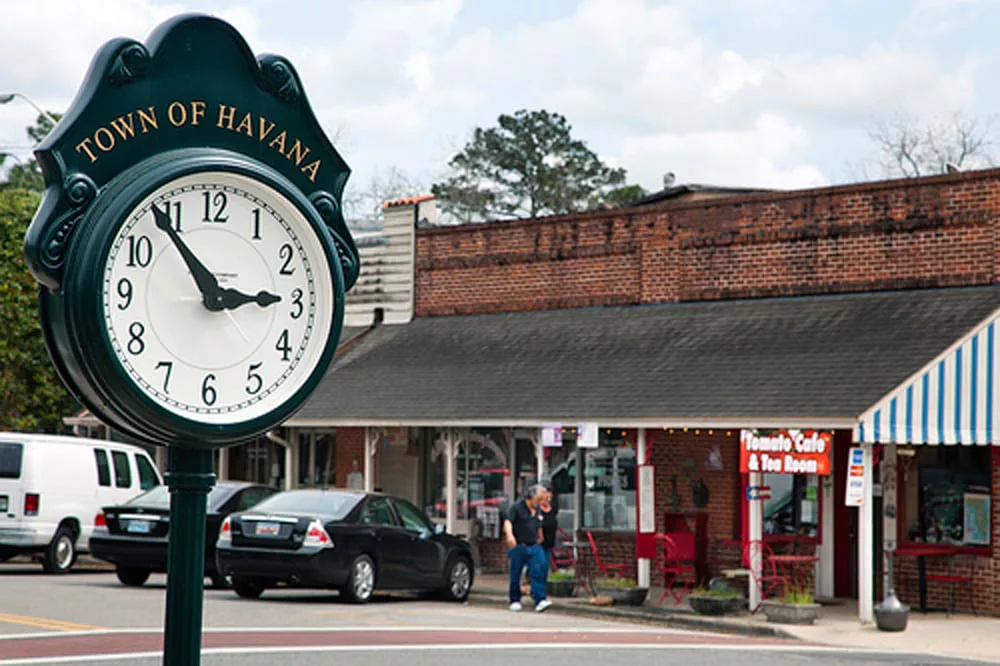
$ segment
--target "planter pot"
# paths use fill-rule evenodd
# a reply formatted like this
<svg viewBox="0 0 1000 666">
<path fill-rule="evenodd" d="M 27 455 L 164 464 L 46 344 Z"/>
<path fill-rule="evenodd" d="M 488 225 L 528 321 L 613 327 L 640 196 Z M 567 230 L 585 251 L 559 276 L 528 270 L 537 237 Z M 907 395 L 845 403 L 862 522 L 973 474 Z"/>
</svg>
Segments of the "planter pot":
<svg viewBox="0 0 1000 666">
<path fill-rule="evenodd" d="M 645 601 L 649 592 L 648 588 L 640 587 L 628 589 L 609 587 L 598 587 L 596 589 L 597 596 L 611 598 L 615 605 L 620 605 L 641 606 Z"/>
<path fill-rule="evenodd" d="M 573 597 L 577 583 L 576 580 L 569 580 L 563 580 L 547 581 L 546 586 L 546 590 L 547 596 L 556 597 Z"/>
<path fill-rule="evenodd" d="M 877 626 L 879 630 L 890 632 L 900 632 L 905 630 L 908 622 L 909 606 L 903 605 L 896 596 L 893 590 L 890 591 L 885 600 L 874 608 L 874 612 Z"/>
<path fill-rule="evenodd" d="M 691 608 L 700 615 L 719 616 L 738 612 L 746 601 L 741 597 L 725 597 L 694 595 L 690 595 L 688 598 Z"/>
<path fill-rule="evenodd" d="M 761 603 L 768 621 L 775 623 L 804 625 L 813 624 L 821 606 L 817 604 L 793 604 L 771 600 L 766 600 Z"/>
</svg>

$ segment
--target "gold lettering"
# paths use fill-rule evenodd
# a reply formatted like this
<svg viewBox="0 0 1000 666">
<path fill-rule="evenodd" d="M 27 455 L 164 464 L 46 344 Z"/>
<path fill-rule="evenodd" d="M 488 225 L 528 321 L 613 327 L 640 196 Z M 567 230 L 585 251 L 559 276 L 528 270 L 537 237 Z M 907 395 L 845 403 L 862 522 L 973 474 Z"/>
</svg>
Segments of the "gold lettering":
<svg viewBox="0 0 1000 666">
<path fill-rule="evenodd" d="M 77 152 L 81 152 L 81 149 L 86 152 L 90 159 L 92 163 L 97 161 L 97 157 L 92 151 L 89 146 L 91 142 L 91 138 L 86 138 L 76 146 Z"/>
<path fill-rule="evenodd" d="M 217 127 L 221 128 L 225 127 L 231 131 L 233 128 L 233 122 L 236 110 L 236 107 L 219 104 L 219 115 L 217 125 Z"/>
<path fill-rule="evenodd" d="M 133 117 L 133 113 L 132 112 L 111 121 L 111 125 L 123 140 L 127 140 L 130 138 L 135 136 L 135 130 Z"/>
<path fill-rule="evenodd" d="M 295 155 L 295 162 L 296 166 L 300 165 L 303 159 L 307 156 L 310 151 L 310 148 L 304 146 L 304 152 L 302 145 L 298 139 L 296 139 L 293 145 L 286 154 L 286 158 L 291 159 L 293 154 Z"/>
<path fill-rule="evenodd" d="M 142 133 L 147 133 L 148 129 L 147 125 L 152 126 L 153 129 L 158 129 L 158 122 L 157 120 L 154 106 L 148 106 L 148 113 L 138 108 L 137 112 L 141 127 Z"/>
<path fill-rule="evenodd" d="M 115 139 L 111 131 L 104 127 L 101 127 L 96 130 L 94 134 L 94 140 L 99 149 L 104 152 L 109 152 L 115 148 Z M 107 146 L 102 141 L 102 132 L 107 138 Z"/>
<path fill-rule="evenodd" d="M 170 104 L 168 108 L 168 118 L 172 125 L 179 127 L 183 125 L 187 122 L 187 111 L 184 105 L 180 102 L 175 101 Z"/>
<path fill-rule="evenodd" d="M 284 155 L 285 149 L 285 141 L 288 133 L 284 130 L 279 134 L 269 143 L 269 147 L 275 148 Z"/>
<path fill-rule="evenodd" d="M 203 101 L 192 101 L 191 104 L 192 125 L 197 126 L 200 118 L 205 116 L 206 108 L 206 103 Z"/>
<path fill-rule="evenodd" d="M 315 160 L 315 161 L 305 166 L 301 170 L 301 172 L 308 175 L 311 182 L 315 182 L 316 177 L 320 166 L 321 160 Z"/>
<path fill-rule="evenodd" d="M 249 136 L 253 137 L 252 128 L 252 120 L 251 113 L 248 112 L 240 122 L 236 128 L 235 132 L 241 132 L 245 131 Z"/>
<path fill-rule="evenodd" d="M 263 117 L 259 117 L 259 130 L 258 137 L 259 141 L 263 142 L 270 133 L 275 127 L 275 123 L 268 121 Z M 269 124 L 265 129 L 265 123 L 269 123 Z"/>
</svg>

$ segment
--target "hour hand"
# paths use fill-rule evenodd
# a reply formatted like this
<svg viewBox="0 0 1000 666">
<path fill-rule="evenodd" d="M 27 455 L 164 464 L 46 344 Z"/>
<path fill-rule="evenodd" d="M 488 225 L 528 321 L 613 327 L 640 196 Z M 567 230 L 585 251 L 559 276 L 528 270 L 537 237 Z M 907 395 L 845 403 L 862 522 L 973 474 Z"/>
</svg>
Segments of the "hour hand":
<svg viewBox="0 0 1000 666">
<path fill-rule="evenodd" d="M 259 291 L 256 295 L 250 295 L 231 288 L 225 288 L 221 290 L 221 299 L 222 307 L 227 310 L 235 309 L 248 303 L 255 303 L 261 307 L 267 307 L 281 301 L 281 297 L 263 290 Z"/>
<path fill-rule="evenodd" d="M 211 311 L 218 311 L 223 309 L 218 281 L 202 262 L 196 257 L 173 227 L 167 210 L 161 210 L 155 204 L 151 206 L 157 228 L 166 233 L 179 252 L 192 275 L 203 298 L 203 302 L 206 308 Z"/>
</svg>

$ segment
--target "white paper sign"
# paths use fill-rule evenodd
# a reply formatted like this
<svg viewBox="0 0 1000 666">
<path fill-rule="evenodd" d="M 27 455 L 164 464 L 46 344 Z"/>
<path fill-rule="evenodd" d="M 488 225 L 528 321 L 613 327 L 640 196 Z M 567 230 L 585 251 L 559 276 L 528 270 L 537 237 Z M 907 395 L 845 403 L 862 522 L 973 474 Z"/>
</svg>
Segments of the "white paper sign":
<svg viewBox="0 0 1000 666">
<path fill-rule="evenodd" d="M 847 484 L 845 496 L 845 505 L 849 507 L 858 507 L 863 506 L 865 493 L 865 462 L 863 448 L 855 447 L 849 449 L 847 477 Z"/>
<path fill-rule="evenodd" d="M 599 445 L 599 431 L 597 423 L 589 422 L 583 422 L 578 425 L 577 436 L 577 444 L 578 448 L 597 448 Z"/>
<path fill-rule="evenodd" d="M 562 446 L 562 429 L 561 424 L 548 424 L 542 426 L 542 443 L 543 447 L 552 448 Z"/>
<path fill-rule="evenodd" d="M 654 494 L 654 467 L 649 465 L 643 465 L 639 467 L 639 531 L 642 533 L 652 533 L 656 531 L 656 520 Z"/>
</svg>

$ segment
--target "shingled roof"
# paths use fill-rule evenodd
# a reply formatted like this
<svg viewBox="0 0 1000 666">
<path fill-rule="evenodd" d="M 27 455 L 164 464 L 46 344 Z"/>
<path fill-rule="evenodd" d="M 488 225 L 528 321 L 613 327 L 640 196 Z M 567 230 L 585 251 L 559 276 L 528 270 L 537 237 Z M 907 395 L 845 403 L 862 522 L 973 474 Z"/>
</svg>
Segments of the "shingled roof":
<svg viewBox="0 0 1000 666">
<path fill-rule="evenodd" d="M 976 287 L 625 307 L 617 307 L 414 319 L 408 325 L 379 327 L 362 336 L 340 356 L 316 392 L 288 425 L 459 425 L 524 425 L 591 420 L 610 425 L 712 425 L 849 427 L 864 410 L 1000 306 L 1000 287 Z"/>
</svg>

